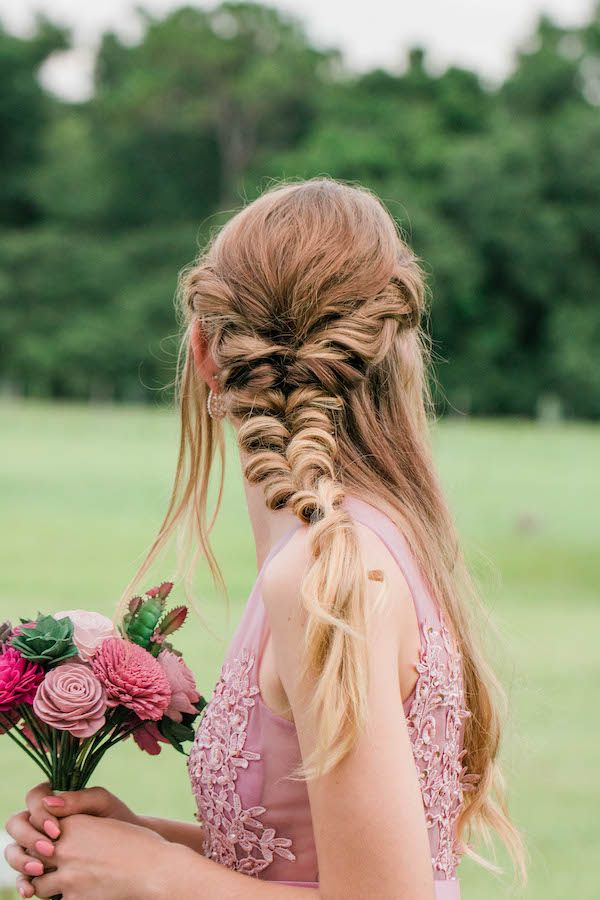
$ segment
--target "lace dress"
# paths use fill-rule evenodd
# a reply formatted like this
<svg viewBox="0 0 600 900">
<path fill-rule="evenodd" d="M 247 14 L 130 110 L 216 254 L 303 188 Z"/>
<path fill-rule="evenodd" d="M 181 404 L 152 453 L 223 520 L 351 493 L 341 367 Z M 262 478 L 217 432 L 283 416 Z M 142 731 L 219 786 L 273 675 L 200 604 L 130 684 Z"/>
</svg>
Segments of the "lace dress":
<svg viewBox="0 0 600 900">
<path fill-rule="evenodd" d="M 319 875 L 307 789 L 302 782 L 286 780 L 286 776 L 300 760 L 300 750 L 294 723 L 272 711 L 262 700 L 256 679 L 268 631 L 265 610 L 260 597 L 260 579 L 267 564 L 294 533 L 294 529 L 274 546 L 261 568 L 239 624 L 230 643 L 212 699 L 204 711 L 188 760 L 188 771 L 197 806 L 197 818 L 204 826 L 204 855 L 234 870 L 279 883 L 318 888 Z M 465 792 L 471 789 L 472 778 L 463 767 L 464 720 L 469 714 L 465 707 L 461 659 L 438 608 L 426 590 L 403 536 L 388 516 L 364 501 L 350 496 L 343 502 L 354 519 L 372 529 L 388 548 L 402 570 L 413 598 L 421 632 L 421 649 L 416 686 L 404 705 L 427 822 L 437 900 L 459 900 L 460 893 L 456 870 L 462 851 L 454 830 Z"/>
</svg>

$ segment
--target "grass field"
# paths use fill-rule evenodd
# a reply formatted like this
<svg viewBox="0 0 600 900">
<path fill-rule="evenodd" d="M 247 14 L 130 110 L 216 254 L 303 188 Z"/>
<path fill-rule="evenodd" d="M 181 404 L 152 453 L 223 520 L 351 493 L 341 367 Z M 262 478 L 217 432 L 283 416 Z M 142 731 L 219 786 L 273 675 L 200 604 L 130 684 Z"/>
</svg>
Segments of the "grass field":
<svg viewBox="0 0 600 900">
<path fill-rule="evenodd" d="M 434 436 L 437 460 L 472 564 L 503 639 L 493 646 L 510 695 L 511 712 L 502 753 L 510 786 L 509 805 L 527 840 L 531 858 L 529 887 L 518 895 L 537 900 L 561 900 L 574 894 L 581 900 L 599 897 L 598 879 L 592 863 L 600 843 L 597 691 L 600 680 L 600 607 L 598 591 L 600 580 L 600 428 L 582 425 L 546 426 L 517 422 L 475 422 L 452 420 L 438 426 Z M 0 406 L 0 618 L 75 607 L 97 608 L 108 613 L 152 540 L 165 510 L 176 457 L 178 425 L 174 414 L 161 408 L 80 406 L 3 402 Z M 255 574 L 253 548 L 235 455 L 231 452 L 224 508 L 215 532 L 215 547 L 232 597 L 229 619 L 202 566 L 195 581 L 198 603 L 213 634 L 194 618 L 182 632 L 181 643 L 205 693 L 210 694 L 227 643 Z M 194 810 L 182 756 L 166 751 L 158 758 L 146 757 L 132 745 L 119 747 L 102 765 L 96 777 L 140 812 L 191 819 Z M 42 777 L 5 737 L 0 752 L 2 783 L 0 822 L 22 805 L 25 790 Z M 460 867 L 464 900 L 495 900 L 514 895 L 509 877 L 500 880 L 466 861 Z M 144 586 L 171 575 L 173 556 L 169 551 L 154 568 Z"/>
</svg>

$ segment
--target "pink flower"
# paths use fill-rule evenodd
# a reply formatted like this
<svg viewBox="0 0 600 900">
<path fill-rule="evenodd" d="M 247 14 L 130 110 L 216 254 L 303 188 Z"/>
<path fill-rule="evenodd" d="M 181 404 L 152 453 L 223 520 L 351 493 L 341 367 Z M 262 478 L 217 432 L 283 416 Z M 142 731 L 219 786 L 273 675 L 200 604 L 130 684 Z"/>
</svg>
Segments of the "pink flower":
<svg viewBox="0 0 600 900">
<path fill-rule="evenodd" d="M 68 661 L 58 665 L 48 672 L 34 699 L 33 708 L 38 718 L 52 727 L 70 732 L 76 738 L 86 738 L 96 733 L 105 723 L 105 714 L 107 706 L 106 693 L 102 684 L 95 676 L 89 666 L 81 662 L 72 662 Z"/>
<path fill-rule="evenodd" d="M 157 658 L 168 680 L 172 693 L 170 702 L 164 714 L 176 722 L 182 722 L 182 712 L 195 714 L 199 711 L 191 703 L 199 701 L 199 694 L 196 688 L 194 676 L 182 658 L 170 651 L 165 649 L 160 652 Z"/>
<path fill-rule="evenodd" d="M 5 712 L 23 703 L 31 704 L 38 688 L 44 677 L 43 669 L 36 663 L 24 658 L 18 650 L 6 644 L 0 654 L 0 712 Z"/>
<path fill-rule="evenodd" d="M 171 690 L 166 676 L 157 660 L 146 650 L 135 643 L 118 638 L 109 638 L 102 643 L 91 660 L 92 669 L 106 688 L 109 706 L 122 705 L 134 711 L 141 720 L 159 720 L 168 706 L 171 698 Z"/>
<path fill-rule="evenodd" d="M 108 638 L 118 636 L 117 630 L 113 622 L 107 617 L 99 613 L 85 610 L 63 611 L 53 614 L 55 619 L 70 618 L 74 625 L 73 642 L 77 648 L 80 659 L 88 662 L 102 642 Z"/>
<path fill-rule="evenodd" d="M 166 743 L 170 742 L 159 732 L 158 727 L 154 722 L 145 722 L 133 731 L 132 735 L 135 742 L 141 750 L 145 751 L 150 755 L 158 755 L 161 750 L 159 742 Z"/>
</svg>

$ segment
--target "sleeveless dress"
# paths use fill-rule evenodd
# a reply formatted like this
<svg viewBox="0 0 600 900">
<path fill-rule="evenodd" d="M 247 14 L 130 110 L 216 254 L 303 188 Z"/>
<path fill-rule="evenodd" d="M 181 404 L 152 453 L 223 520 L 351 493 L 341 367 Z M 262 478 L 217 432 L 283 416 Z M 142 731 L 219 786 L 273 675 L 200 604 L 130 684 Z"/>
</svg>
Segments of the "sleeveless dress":
<svg viewBox="0 0 600 900">
<path fill-rule="evenodd" d="M 231 869 L 277 883 L 318 888 L 319 876 L 307 788 L 303 782 L 286 780 L 287 774 L 302 760 L 294 722 L 273 712 L 262 700 L 257 681 L 260 660 L 268 635 L 268 621 L 260 593 L 261 577 L 268 563 L 301 526 L 301 522 L 272 547 L 258 574 L 240 622 L 232 638 L 212 697 L 205 709 L 187 762 L 188 772 L 197 806 L 196 816 L 204 829 L 203 854 Z M 401 569 L 412 594 L 420 629 L 421 645 L 417 682 L 404 707 L 428 828 L 436 900 L 460 900 L 460 889 L 456 871 L 462 852 L 455 828 L 465 792 L 472 789 L 473 778 L 463 766 L 464 719 L 470 714 L 465 705 L 461 659 L 440 611 L 426 589 L 403 535 L 388 515 L 361 499 L 347 496 L 343 504 L 354 520 L 370 528 L 382 540 Z"/>
</svg>

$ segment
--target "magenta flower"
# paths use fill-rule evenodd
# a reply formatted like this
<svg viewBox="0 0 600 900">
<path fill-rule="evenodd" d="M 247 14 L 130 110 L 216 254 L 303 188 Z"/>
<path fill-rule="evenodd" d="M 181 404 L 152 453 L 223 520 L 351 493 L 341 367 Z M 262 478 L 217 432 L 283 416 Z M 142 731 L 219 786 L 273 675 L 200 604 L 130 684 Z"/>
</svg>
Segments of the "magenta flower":
<svg viewBox="0 0 600 900">
<path fill-rule="evenodd" d="M 88 738 L 104 726 L 107 703 L 106 693 L 102 684 L 86 664 L 79 662 L 65 662 L 50 670 L 47 674 L 34 699 L 33 708 L 39 719 L 52 727 L 69 732 L 77 738 Z"/>
<path fill-rule="evenodd" d="M 94 672 L 106 689 L 109 706 L 123 705 L 137 714 L 141 720 L 157 720 L 161 719 L 171 700 L 171 690 L 166 676 L 157 660 L 146 650 L 135 643 L 118 638 L 110 638 L 102 642 L 91 661 Z"/>
<path fill-rule="evenodd" d="M 193 674 L 183 659 L 174 653 L 165 649 L 160 652 L 157 658 L 168 680 L 171 690 L 171 700 L 165 712 L 166 716 L 177 722 L 182 722 L 182 713 L 190 713 L 196 715 L 199 710 L 191 704 L 199 701 L 199 694 L 197 690 Z"/>
<path fill-rule="evenodd" d="M 8 645 L 4 645 L 0 654 L 0 712 L 6 712 L 23 703 L 31 704 L 44 677 L 44 670 L 36 663 L 24 658 L 18 650 Z"/>
</svg>

